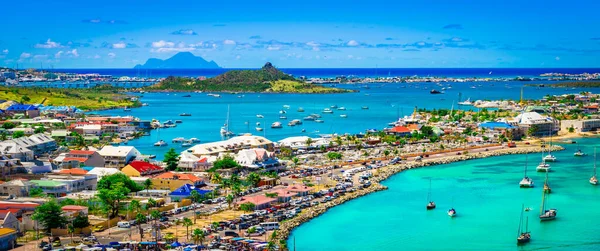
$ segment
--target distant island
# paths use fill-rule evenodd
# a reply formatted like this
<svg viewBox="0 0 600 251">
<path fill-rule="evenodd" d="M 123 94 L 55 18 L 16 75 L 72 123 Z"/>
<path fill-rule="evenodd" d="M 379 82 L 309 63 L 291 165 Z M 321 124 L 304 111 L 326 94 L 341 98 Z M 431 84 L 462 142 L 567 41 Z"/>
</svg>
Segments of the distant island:
<svg viewBox="0 0 600 251">
<path fill-rule="evenodd" d="M 340 93 L 353 92 L 350 90 L 326 87 L 317 84 L 307 83 L 283 72 L 274 67 L 271 63 L 267 62 L 261 69 L 253 70 L 231 70 L 212 78 L 204 79 L 198 79 L 179 77 L 169 77 L 152 86 L 144 89 L 151 91 L 194 91 L 227 92 L 261 92 L 284 93 Z"/>
<path fill-rule="evenodd" d="M 170 58 L 163 60 L 155 58 L 151 58 L 147 60 L 145 64 L 141 65 L 139 64 L 134 67 L 134 69 L 217 69 L 222 68 L 213 61 L 207 61 L 201 57 L 196 56 L 189 52 L 179 52 Z"/>
<path fill-rule="evenodd" d="M 569 87 L 588 88 L 596 88 L 600 87 L 600 81 L 578 81 L 574 82 L 570 81 L 568 82 L 561 82 L 557 83 L 549 84 L 546 86 L 553 87 Z M 538 85 L 533 85 L 536 86 L 540 86 Z"/>
</svg>

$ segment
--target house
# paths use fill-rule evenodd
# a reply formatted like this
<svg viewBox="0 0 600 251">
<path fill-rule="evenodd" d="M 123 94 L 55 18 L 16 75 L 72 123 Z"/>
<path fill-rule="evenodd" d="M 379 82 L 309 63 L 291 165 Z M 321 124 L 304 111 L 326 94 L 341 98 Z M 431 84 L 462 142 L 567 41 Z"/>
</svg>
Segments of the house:
<svg viewBox="0 0 600 251">
<path fill-rule="evenodd" d="M 62 210 L 65 214 L 65 216 L 74 216 L 72 217 L 79 215 L 88 215 L 88 207 L 84 206 L 70 205 L 66 205 L 61 208 Z"/>
<path fill-rule="evenodd" d="M 167 172 L 159 175 L 153 178 L 152 179 L 152 189 L 167 189 L 173 191 L 182 186 L 186 184 L 194 185 L 195 186 L 199 186 L 204 185 L 204 180 L 192 174 L 180 173 Z"/>
<path fill-rule="evenodd" d="M 268 168 L 272 167 L 279 166 L 279 162 L 277 158 L 275 158 L 273 154 L 264 149 L 260 148 L 254 148 L 252 149 L 244 149 L 239 151 L 235 156 L 235 161 L 239 164 L 245 167 L 250 168 Z"/>
<path fill-rule="evenodd" d="M 313 190 L 312 188 L 307 186 L 301 185 L 293 185 L 285 188 L 285 190 L 292 192 L 296 194 L 296 196 L 307 196 L 311 190 Z"/>
<path fill-rule="evenodd" d="M 598 104 L 593 104 L 585 106 L 583 108 L 584 113 L 589 113 L 587 114 L 593 113 L 597 113 L 598 111 Z"/>
<path fill-rule="evenodd" d="M 407 136 L 411 135 L 411 129 L 407 128 L 409 127 L 401 126 L 395 126 L 387 131 L 388 134 L 392 134 L 400 136 Z"/>
<path fill-rule="evenodd" d="M 198 171 L 205 171 L 211 167 L 213 162 L 217 160 L 217 156 L 204 156 L 198 157 L 188 152 L 181 152 L 178 163 L 178 167 L 183 171 L 193 172 Z"/>
<path fill-rule="evenodd" d="M 130 177 L 138 177 L 156 174 L 156 173 L 160 173 L 164 171 L 164 169 L 160 167 L 150 163 L 142 161 L 132 161 L 120 171 Z"/>
<path fill-rule="evenodd" d="M 34 159 L 34 152 L 31 150 L 27 148 L 22 146 L 11 140 L 6 140 L 1 142 L 0 143 L 0 153 L 4 155 L 9 156 L 14 159 L 18 159 L 22 161 L 29 161 Z"/>
<path fill-rule="evenodd" d="M 72 168 L 70 169 L 63 169 L 58 172 L 59 174 L 68 175 L 75 175 L 77 176 L 81 175 L 85 175 L 89 172 L 85 170 L 80 168 Z"/>
<path fill-rule="evenodd" d="M 36 155 L 40 155 L 54 151 L 58 148 L 55 140 L 49 136 L 43 133 L 39 133 L 26 137 L 17 138 L 11 140 L 19 145 L 32 151 Z"/>
<path fill-rule="evenodd" d="M 271 151 L 273 150 L 274 146 L 273 142 L 263 137 L 259 136 L 237 136 L 224 141 L 212 142 L 210 143 L 198 144 L 185 151 L 190 152 L 198 157 L 206 156 L 210 155 L 217 156 L 222 153 L 231 152 L 236 152 L 243 149 L 256 148 L 262 148 Z"/>
<path fill-rule="evenodd" d="M 96 167 L 94 168 L 87 173 L 89 174 L 93 174 L 97 176 L 97 180 L 99 180 L 103 177 L 109 175 L 111 175 L 117 173 L 123 173 L 118 169 L 114 168 L 102 167 Z"/>
<path fill-rule="evenodd" d="M 97 151 L 81 150 L 72 150 L 66 154 L 65 159 L 63 159 L 63 163 L 66 162 L 77 162 L 80 164 L 75 163 L 71 163 L 66 166 L 71 166 L 71 168 L 81 166 L 83 163 L 83 166 L 98 167 L 104 167 L 105 163 L 104 159 Z M 63 166 L 63 168 L 69 168 L 64 166 Z"/>
<path fill-rule="evenodd" d="M 17 243 L 17 232 L 15 229 L 7 228 L 0 228 L 0 251 L 5 251 L 10 250 L 16 247 Z"/>
<path fill-rule="evenodd" d="M 97 176 L 93 174 L 76 175 L 66 174 L 55 173 L 49 174 L 44 178 L 44 180 L 48 179 L 49 180 L 61 182 L 67 184 L 69 189 L 68 191 L 69 193 L 73 192 L 77 192 L 87 190 L 96 190 L 98 181 Z"/>
<path fill-rule="evenodd" d="M 31 185 L 27 181 L 21 180 L 15 179 L 17 180 L 13 180 L 0 184 L 0 195 L 4 196 L 8 196 L 25 197 L 29 195 L 29 189 Z"/>
<path fill-rule="evenodd" d="M 523 127 L 527 131 L 529 132 L 530 136 L 548 136 L 557 132 L 558 128 L 554 119 L 550 117 L 540 115 L 539 113 L 533 112 L 526 112 L 520 114 L 514 119 L 519 127 Z M 536 130 L 530 130 L 530 128 L 534 128 Z"/>
<path fill-rule="evenodd" d="M 15 214 L 10 211 L 3 215 L 0 215 L 0 227 L 3 228 L 10 228 L 16 230 L 18 234 L 19 233 L 21 232 L 20 223 L 18 219 Z"/>
<path fill-rule="evenodd" d="M 238 206 L 245 203 L 251 203 L 255 205 L 254 210 L 259 210 L 271 207 L 272 203 L 277 201 L 277 199 L 275 198 L 270 198 L 266 196 L 261 194 L 262 195 L 246 196 L 245 196 L 241 198 L 235 204 Z"/>
<path fill-rule="evenodd" d="M 42 189 L 47 195 L 51 195 L 55 197 L 62 197 L 66 195 L 71 189 L 67 184 L 62 182 L 51 180 L 31 180 L 30 182 L 34 188 L 35 187 Z"/>
<path fill-rule="evenodd" d="M 98 153 L 104 158 L 105 162 L 105 167 L 121 168 L 125 166 L 137 157 L 142 155 L 135 147 L 129 146 L 115 146 L 107 145 L 102 148 Z"/>
<path fill-rule="evenodd" d="M 203 196 L 208 193 L 212 191 L 210 190 L 203 190 L 196 186 L 189 184 L 184 184 L 184 185 L 178 188 L 169 194 L 170 198 L 171 196 L 171 201 L 180 201 L 183 199 L 191 197 L 192 190 L 193 191 L 197 191 L 202 198 Z"/>
<path fill-rule="evenodd" d="M 272 194 L 272 193 L 276 194 L 277 198 L 277 201 L 280 203 L 285 203 L 290 201 L 292 197 L 293 197 L 297 195 L 295 192 L 292 192 L 282 188 L 283 189 L 278 189 L 267 192 L 267 193 Z"/>
<path fill-rule="evenodd" d="M 79 125 L 74 128 L 74 131 L 82 135 L 94 135 L 98 136 L 102 135 L 103 131 L 102 126 L 101 124 L 82 124 L 84 125 Z"/>
<path fill-rule="evenodd" d="M 39 110 L 36 106 L 32 105 L 20 104 L 14 104 L 10 106 L 4 111 L 14 114 L 20 113 L 21 114 L 25 114 L 27 117 L 32 118 L 38 117 L 40 115 L 40 111 Z"/>
<path fill-rule="evenodd" d="M 0 210 L 13 209 L 17 209 L 25 211 L 34 211 L 37 206 L 40 204 L 28 202 L 21 203 L 21 202 L 1 201 L 0 202 Z"/>
</svg>

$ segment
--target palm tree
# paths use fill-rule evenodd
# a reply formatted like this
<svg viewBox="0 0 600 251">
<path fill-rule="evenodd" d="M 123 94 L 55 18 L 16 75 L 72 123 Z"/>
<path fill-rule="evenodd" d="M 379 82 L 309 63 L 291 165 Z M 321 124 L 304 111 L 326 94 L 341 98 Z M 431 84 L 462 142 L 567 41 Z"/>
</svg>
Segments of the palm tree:
<svg viewBox="0 0 600 251">
<path fill-rule="evenodd" d="M 72 223 L 68 225 L 67 228 L 68 234 L 70 234 L 71 239 L 71 243 L 73 243 L 73 234 L 75 231 L 75 229 Z"/>
<path fill-rule="evenodd" d="M 143 185 L 147 192 L 147 196 L 148 194 L 149 189 L 152 185 L 153 184 L 151 179 L 146 179 L 143 184 Z"/>
<path fill-rule="evenodd" d="M 308 137 L 310 138 L 307 138 L 305 143 L 306 143 L 307 148 L 310 148 L 312 143 L 313 143 L 313 142 L 312 138 Z"/>
<path fill-rule="evenodd" d="M 187 218 L 184 218 L 183 221 L 183 226 L 187 227 L 186 228 L 186 240 L 189 240 L 189 227 L 193 226 L 194 224 L 191 219 Z"/>
<path fill-rule="evenodd" d="M 155 237 L 155 241 L 158 242 L 158 229 L 159 229 L 158 225 L 158 221 L 161 215 L 159 211 L 158 210 L 154 210 L 151 212 L 151 216 L 154 221 Z"/>
<path fill-rule="evenodd" d="M 276 250 L 276 247 L 274 242 L 273 241 L 269 241 L 266 246 L 266 248 L 268 251 L 272 251 Z"/>
<path fill-rule="evenodd" d="M 230 194 L 226 196 L 226 200 L 228 204 L 228 208 L 231 209 L 231 205 L 234 199 L 233 195 Z"/>
<path fill-rule="evenodd" d="M 140 207 L 140 202 L 136 200 L 132 200 L 129 204 L 127 210 L 128 215 L 127 220 L 131 219 L 129 217 L 129 213 L 133 213 L 139 211 Z"/>
<path fill-rule="evenodd" d="M 217 172 L 213 173 L 212 177 L 211 178 L 211 183 L 216 184 L 221 184 L 222 180 L 222 178 L 219 173 L 215 173 Z"/>
<path fill-rule="evenodd" d="M 141 213 L 137 213 L 136 218 L 138 226 L 138 228 L 140 236 L 140 241 L 143 241 L 143 234 L 142 223 L 146 221 L 147 220 L 146 216 Z"/>
<path fill-rule="evenodd" d="M 194 244 L 197 244 L 199 241 L 201 245 L 203 245 L 203 241 L 205 236 L 205 233 L 201 230 L 199 228 L 195 228 L 197 229 L 194 229 L 193 234 Z"/>
<path fill-rule="evenodd" d="M 201 197 L 198 191 L 197 190 L 193 190 L 190 195 L 191 198 L 194 203 L 198 203 L 200 201 L 200 197 Z M 194 204 L 194 224 L 196 224 L 196 208 L 197 208 Z"/>
</svg>

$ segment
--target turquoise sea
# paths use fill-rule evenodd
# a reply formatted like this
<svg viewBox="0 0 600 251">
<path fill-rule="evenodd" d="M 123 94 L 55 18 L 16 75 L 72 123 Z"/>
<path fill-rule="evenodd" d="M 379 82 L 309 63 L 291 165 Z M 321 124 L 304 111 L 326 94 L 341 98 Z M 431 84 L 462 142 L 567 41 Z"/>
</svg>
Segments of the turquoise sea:
<svg viewBox="0 0 600 251">
<path fill-rule="evenodd" d="M 545 174 L 535 172 L 535 168 L 541 159 L 541 154 L 528 154 L 529 175 L 535 181 L 535 189 L 521 189 L 518 184 L 523 175 L 526 155 L 505 156 L 474 160 L 412 170 L 400 173 L 383 182 L 389 189 L 368 195 L 333 208 L 324 214 L 302 225 L 293 231 L 288 242 L 290 249 L 299 251 L 320 250 L 523 250 L 600 250 L 600 224 L 596 224 L 600 216 L 600 186 L 592 186 L 588 182 L 593 170 L 593 148 L 600 144 L 600 139 L 576 139 L 583 151 L 590 155 L 583 157 L 572 156 L 579 146 L 574 144 L 564 145 L 567 150 L 555 153 L 559 161 L 551 164 L 552 168 L 549 178 L 552 191 L 548 198 L 547 206 L 558 209 L 557 220 L 541 223 L 538 218 Z M 529 229 L 532 234 L 532 242 L 523 246 L 516 246 L 516 239 L 522 203 L 533 210 L 524 213 L 529 219 Z M 429 211 L 425 209 L 430 178 L 432 182 L 432 195 L 437 204 L 437 208 Z M 457 217 L 451 218 L 445 213 L 452 206 L 458 211 Z"/>
<path fill-rule="evenodd" d="M 459 93 L 463 93 L 461 99 L 482 100 L 519 99 L 521 87 L 531 82 L 475 82 L 473 83 L 444 83 L 440 86 L 434 83 L 390 84 L 377 83 L 364 85 L 338 85 L 338 87 L 360 90 L 356 93 L 311 95 L 307 94 L 259 94 L 255 93 L 237 94 L 220 93 L 220 98 L 209 96 L 205 93 L 145 93 L 140 100 L 150 106 L 132 109 L 129 113 L 120 109 L 103 111 L 97 113 L 111 115 L 130 115 L 146 120 L 157 119 L 163 122 L 169 120 L 183 120 L 177 127 L 152 131 L 150 136 L 131 141 L 127 144 L 137 147 L 142 153 L 156 155 L 160 160 L 168 148 L 173 147 L 178 151 L 186 150 L 179 145 L 170 143 L 175 137 L 198 138 L 203 142 L 222 140 L 218 130 L 226 122 L 228 106 L 230 113 L 229 127 L 235 133 L 251 133 L 265 136 L 274 141 L 293 136 L 303 135 L 316 136 L 320 134 L 345 133 L 359 133 L 371 128 L 382 129 L 390 122 L 397 120 L 399 116 L 411 114 L 415 106 L 422 108 L 451 109 L 454 104 L 459 101 Z M 524 98 L 540 98 L 547 94 L 578 93 L 587 89 L 578 89 L 525 87 Z M 300 119 L 312 113 L 320 113 L 323 117 L 324 123 L 304 121 L 303 125 L 289 128 L 286 122 L 295 119 Z M 347 108 L 346 112 L 334 109 L 334 114 L 321 114 L 322 110 L 334 105 Z M 153 147 L 153 143 L 161 139 L 169 142 L 169 147 Z M 290 109 L 286 110 L 287 120 L 278 119 L 284 105 L 289 105 Z M 433 95 L 429 93 L 430 89 L 440 89 L 446 87 L 445 94 Z M 284 125 L 282 129 L 271 129 L 269 125 L 279 120 Z M 261 123 L 260 127 L 265 129 L 258 133 L 255 129 L 257 121 Z M 192 117 L 180 117 L 179 113 L 191 113 Z M 257 119 L 256 114 L 264 115 L 264 119 Z M 298 107 L 303 107 L 305 112 L 297 112 Z M 360 108 L 364 106 L 369 106 L 368 111 Z M 182 98 L 186 94 L 191 94 L 190 98 Z M 463 107 L 460 109 L 478 109 L 471 107 Z M 341 118 L 340 114 L 346 114 L 348 118 Z M 454 105 L 454 109 L 460 108 Z"/>
</svg>

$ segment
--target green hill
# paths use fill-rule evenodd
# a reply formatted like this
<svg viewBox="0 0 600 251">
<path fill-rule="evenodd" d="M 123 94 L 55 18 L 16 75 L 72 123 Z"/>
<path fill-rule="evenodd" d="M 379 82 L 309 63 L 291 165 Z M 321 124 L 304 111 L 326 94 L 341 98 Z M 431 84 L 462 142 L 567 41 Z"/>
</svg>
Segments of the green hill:
<svg viewBox="0 0 600 251">
<path fill-rule="evenodd" d="M 217 76 L 203 80 L 179 77 L 169 77 L 153 86 L 146 88 L 150 91 L 155 90 L 178 91 L 198 91 L 221 92 L 271 92 L 294 93 L 340 93 L 349 92 L 349 90 L 334 88 L 330 88 L 303 82 L 277 69 L 270 63 L 266 63 L 261 69 L 255 70 L 232 70 Z"/>
</svg>

